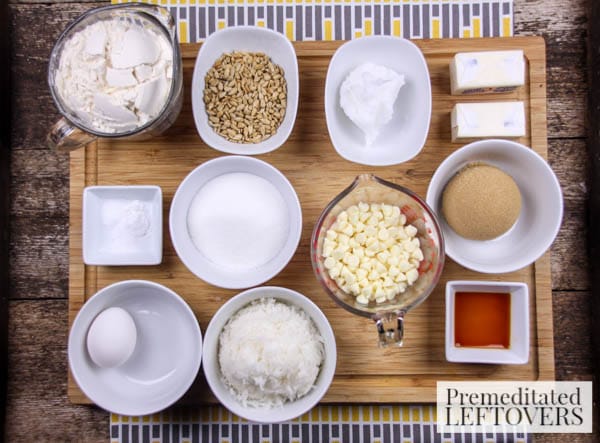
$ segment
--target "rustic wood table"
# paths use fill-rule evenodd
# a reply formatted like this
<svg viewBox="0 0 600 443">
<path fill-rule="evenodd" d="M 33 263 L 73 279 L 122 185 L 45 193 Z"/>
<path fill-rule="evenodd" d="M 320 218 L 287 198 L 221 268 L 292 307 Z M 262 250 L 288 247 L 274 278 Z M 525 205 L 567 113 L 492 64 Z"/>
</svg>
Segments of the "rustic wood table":
<svg viewBox="0 0 600 443">
<path fill-rule="evenodd" d="M 46 83 L 47 62 L 52 44 L 70 21 L 89 8 L 106 4 L 82 1 L 73 2 L 57 0 L 9 0 L 9 35 L 11 39 L 12 105 L 10 220 L 10 251 L 8 385 L 5 433 L 6 441 L 109 441 L 108 414 L 98 408 L 71 404 L 67 398 L 67 320 L 69 188 L 69 155 L 49 151 L 45 144 L 46 132 L 58 117 Z M 592 380 L 594 376 L 593 357 L 595 352 L 592 337 L 592 276 L 587 250 L 587 203 L 590 181 L 586 151 L 586 121 L 588 86 L 586 37 L 588 33 L 589 6 L 585 0 L 514 0 L 515 35 L 542 35 L 547 43 L 548 117 L 549 161 L 557 174 L 563 190 L 565 210 L 562 228 L 552 248 L 552 278 L 556 377 L 560 380 Z M 598 434 L 569 436 L 570 441 L 591 442 L 599 438 Z M 537 441 L 562 441 L 564 436 L 538 436 Z"/>
</svg>

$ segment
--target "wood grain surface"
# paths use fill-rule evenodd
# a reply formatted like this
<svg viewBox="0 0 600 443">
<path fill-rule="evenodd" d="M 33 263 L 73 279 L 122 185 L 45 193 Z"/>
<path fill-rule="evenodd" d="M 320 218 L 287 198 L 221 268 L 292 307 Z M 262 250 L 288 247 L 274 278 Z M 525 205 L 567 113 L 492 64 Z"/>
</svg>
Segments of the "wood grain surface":
<svg viewBox="0 0 600 443">
<path fill-rule="evenodd" d="M 45 81 L 47 61 L 51 46 L 62 30 L 70 21 L 89 8 L 107 3 L 61 0 L 19 1 L 9 0 L 9 34 L 11 42 L 12 97 L 10 242 L 9 365 L 6 432 L 5 441 L 108 441 L 108 414 L 93 407 L 70 404 L 67 397 L 66 360 L 68 269 L 69 156 L 48 151 L 44 141 L 47 129 L 58 117 Z M 586 238 L 588 230 L 586 204 L 589 194 L 589 172 L 586 160 L 586 119 L 588 88 L 586 73 L 586 36 L 590 22 L 585 9 L 592 0 L 514 0 L 514 27 L 516 35 L 542 35 L 547 44 L 548 137 L 548 158 L 560 181 L 564 195 L 565 211 L 563 224 L 552 249 L 551 260 L 556 378 L 564 380 L 589 380 L 593 378 L 591 312 L 592 299 Z M 595 435 L 538 436 L 535 441 L 550 442 L 597 442 L 597 429 Z"/>
<path fill-rule="evenodd" d="M 519 140 L 543 156 L 547 156 L 545 109 L 545 47 L 543 39 L 536 37 L 516 37 L 511 39 L 457 40 L 431 40 L 417 41 L 426 58 L 431 79 L 433 109 L 429 134 L 423 149 L 415 159 L 400 165 L 372 168 L 345 161 L 335 152 L 327 135 L 322 95 L 329 61 L 341 42 L 295 42 L 300 74 L 300 103 L 294 131 L 283 147 L 271 153 L 256 157 L 267 161 L 285 174 L 298 193 L 303 213 L 303 232 L 298 250 L 284 271 L 267 283 L 296 290 L 310 298 L 323 310 L 334 330 L 338 349 L 336 374 L 323 402 L 435 402 L 436 381 L 443 377 L 465 379 L 549 380 L 554 378 L 553 338 L 551 326 L 552 308 L 549 257 L 544 257 L 534 265 L 506 275 L 487 275 L 469 271 L 448 258 L 439 284 L 427 300 L 406 317 L 405 343 L 402 349 L 381 350 L 376 345 L 376 330 L 372 321 L 352 315 L 336 306 L 319 285 L 311 270 L 309 239 L 315 223 L 324 207 L 359 174 L 369 172 L 406 187 L 424 197 L 431 177 L 441 161 L 462 144 L 450 142 L 450 112 L 454 102 L 489 100 L 490 96 L 455 97 L 450 95 L 448 65 L 457 51 L 523 49 L 527 62 L 527 85 L 512 93 L 502 95 L 502 100 L 522 100 L 527 111 L 527 135 Z M 70 189 L 70 242 L 69 317 L 71 322 L 84 302 L 100 289 L 116 281 L 134 278 L 152 280 L 170 287 L 189 303 L 204 329 L 222 304 L 238 292 L 216 288 L 199 280 L 181 262 L 173 249 L 166 224 L 172 199 L 178 185 L 195 166 L 223 154 L 211 149 L 198 138 L 191 111 L 190 99 L 186 99 L 177 123 L 164 136 L 141 142 L 101 140 L 71 154 Z M 446 361 L 444 350 L 445 281 L 460 279 L 518 281 L 527 282 L 530 291 L 531 329 L 530 359 L 527 365 L 457 365 Z M 82 260 L 82 195 L 84 187 L 92 185 L 125 185 L 154 184 L 162 188 L 165 226 L 163 230 L 163 263 L 159 266 L 137 267 L 107 267 L 85 266 Z M 190 82 L 199 45 L 183 45 L 184 89 L 200 95 L 202 89 Z M 69 397 L 76 403 L 88 401 L 71 378 L 69 382 Z M 213 400 L 209 392 L 199 392 L 197 402 Z"/>
</svg>

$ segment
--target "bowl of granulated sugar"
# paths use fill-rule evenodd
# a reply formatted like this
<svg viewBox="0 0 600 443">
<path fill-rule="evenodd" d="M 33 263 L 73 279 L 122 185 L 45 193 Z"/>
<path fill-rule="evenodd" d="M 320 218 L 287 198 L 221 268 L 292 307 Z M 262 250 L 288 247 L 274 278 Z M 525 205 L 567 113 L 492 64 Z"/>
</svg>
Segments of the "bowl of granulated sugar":
<svg viewBox="0 0 600 443">
<path fill-rule="evenodd" d="M 300 204 L 293 186 L 281 172 L 266 162 L 251 157 L 235 156 L 224 156 L 205 162 L 188 174 L 178 187 L 171 206 L 169 223 L 172 242 L 180 259 L 191 272 L 206 282 L 223 288 L 238 289 L 259 285 L 278 274 L 287 264 L 297 249 L 302 229 L 302 216 Z"/>
<path fill-rule="evenodd" d="M 427 191 L 426 201 L 438 216 L 445 241 L 445 251 L 448 256 L 466 268 L 485 273 L 505 273 L 520 269 L 537 260 L 553 243 L 561 224 L 563 212 L 563 203 L 560 185 L 550 165 L 531 148 L 508 140 L 491 139 L 474 142 L 459 149 L 447 157 L 434 173 Z"/>
</svg>

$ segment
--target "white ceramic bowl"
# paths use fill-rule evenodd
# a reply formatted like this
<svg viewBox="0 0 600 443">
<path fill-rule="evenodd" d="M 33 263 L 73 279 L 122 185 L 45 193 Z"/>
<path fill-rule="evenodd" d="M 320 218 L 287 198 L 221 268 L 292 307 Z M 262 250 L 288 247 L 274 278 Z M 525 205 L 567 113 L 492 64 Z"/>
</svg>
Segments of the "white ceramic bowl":
<svg viewBox="0 0 600 443">
<path fill-rule="evenodd" d="M 280 287 L 258 287 L 243 292 L 230 299 L 215 314 L 206 329 L 203 353 L 203 369 L 209 385 L 212 391 L 222 404 L 233 413 L 250 421 L 262 423 L 274 423 L 290 420 L 303 414 L 315 406 L 327 391 L 333 379 L 337 359 L 335 338 L 331 327 L 327 319 L 320 309 L 310 299 L 295 291 Z M 305 311 L 313 321 L 324 341 L 325 358 L 313 389 L 304 396 L 293 402 L 285 403 L 282 407 L 270 408 L 245 407 L 239 403 L 222 381 L 218 358 L 218 345 L 220 333 L 230 317 L 254 300 L 269 297 L 298 307 Z"/>
<path fill-rule="evenodd" d="M 436 170 L 429 184 L 426 200 L 429 205 L 438 215 L 445 239 L 446 253 L 452 259 L 466 268 L 485 273 L 507 273 L 523 268 L 536 260 L 550 247 L 556 236 L 561 224 L 563 212 L 562 194 L 558 180 L 551 168 L 543 158 L 528 147 L 512 141 L 491 139 L 474 142 L 462 147 L 447 157 Z M 471 162 L 483 162 L 500 168 L 514 179 L 520 190 L 522 199 L 521 213 L 514 226 L 506 233 L 494 239 L 485 241 L 471 240 L 460 236 L 446 223 L 441 210 L 441 200 L 444 188 L 448 182 L 458 171 Z"/>
<path fill-rule="evenodd" d="M 403 38 L 387 36 L 371 36 L 352 40 L 340 46 L 331 59 L 327 74 L 325 89 L 325 109 L 327 125 L 332 144 L 340 156 L 350 161 L 366 165 L 381 166 L 397 164 L 408 161 L 417 155 L 423 147 L 429 130 L 432 104 L 431 86 L 428 68 L 422 52 L 415 44 Z M 383 65 L 405 76 L 405 83 L 400 90 L 394 105 L 394 113 L 391 121 L 383 127 L 379 135 L 371 146 L 366 147 L 364 133 L 349 119 L 340 105 L 340 86 L 353 69 L 366 62 Z"/>
<path fill-rule="evenodd" d="M 88 265 L 156 265 L 162 262 L 162 195 L 161 188 L 157 186 L 92 186 L 84 189 L 83 197 L 82 248 L 84 262 Z M 139 201 L 144 207 L 145 220 L 149 223 L 148 231 L 143 235 L 135 232 L 139 227 L 127 225 L 135 222 L 136 217 L 127 213 L 127 206 L 135 201 Z M 129 228 L 133 235 L 125 235 Z"/>
<path fill-rule="evenodd" d="M 446 324 L 445 339 L 446 359 L 451 362 L 502 364 L 524 364 L 528 362 L 530 338 L 529 331 L 529 294 L 527 284 L 516 282 L 457 281 L 449 281 L 446 285 Z M 506 293 L 510 295 L 510 343 L 507 349 L 495 348 L 457 347 L 455 339 L 455 294 L 458 292 Z"/>
<path fill-rule="evenodd" d="M 206 144 L 215 149 L 225 153 L 245 155 L 255 155 L 270 152 L 281 146 L 288 138 L 293 128 L 295 122 L 298 104 L 299 88 L 299 80 L 297 59 L 293 44 L 283 35 L 270 29 L 251 26 L 239 26 L 224 29 L 212 34 L 205 40 L 200 49 L 196 60 L 191 87 L 193 116 L 199 135 Z M 210 127 L 203 99 L 204 83 L 206 74 L 221 55 L 232 51 L 261 52 L 269 56 L 274 63 L 280 66 L 284 71 L 287 84 L 287 106 L 284 119 L 274 135 L 259 143 L 233 143 L 218 134 Z"/>
<path fill-rule="evenodd" d="M 300 240 L 302 228 L 302 215 L 300 203 L 292 185 L 281 172 L 266 162 L 251 157 L 237 156 L 224 156 L 205 162 L 189 173 L 179 186 L 172 201 L 169 224 L 172 242 L 179 257 L 189 270 L 204 281 L 223 288 L 238 289 L 255 286 L 263 283 L 278 274 L 287 264 L 295 253 Z M 221 175 L 235 172 L 244 172 L 256 175 L 269 181 L 280 193 L 287 206 L 289 225 L 287 240 L 278 254 L 265 264 L 256 268 L 237 270 L 220 267 L 200 252 L 193 243 L 187 224 L 188 212 L 193 199 L 200 188 L 212 179 Z"/>
<path fill-rule="evenodd" d="M 85 395 L 97 405 L 110 412 L 127 415 L 144 415 L 154 413 L 166 408 L 179 399 L 193 383 L 200 367 L 202 348 L 202 335 L 195 315 L 183 299 L 167 287 L 149 281 L 129 280 L 115 283 L 100 290 L 82 306 L 71 327 L 68 344 L 68 354 L 70 367 L 75 380 Z M 127 311 L 133 318 L 137 331 L 137 342 L 132 355 L 123 365 L 115 368 L 100 368 L 93 363 L 87 350 L 86 341 L 88 329 L 97 315 L 109 307 L 120 307 Z"/>
</svg>

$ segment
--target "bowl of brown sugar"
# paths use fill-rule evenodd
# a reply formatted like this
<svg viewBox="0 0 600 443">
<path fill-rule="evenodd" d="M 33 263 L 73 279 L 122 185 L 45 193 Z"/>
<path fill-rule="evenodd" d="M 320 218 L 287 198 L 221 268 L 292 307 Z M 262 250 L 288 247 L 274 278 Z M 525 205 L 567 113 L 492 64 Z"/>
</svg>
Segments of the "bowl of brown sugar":
<svg viewBox="0 0 600 443">
<path fill-rule="evenodd" d="M 523 268 L 538 259 L 553 243 L 561 224 L 563 212 L 562 194 L 558 180 L 548 163 L 538 154 L 530 148 L 512 141 L 491 139 L 474 142 L 459 149 L 445 159 L 434 173 L 428 189 L 426 201 L 438 216 L 446 243 L 446 254 L 455 261 L 467 268 L 484 273 L 504 273 Z"/>
</svg>

